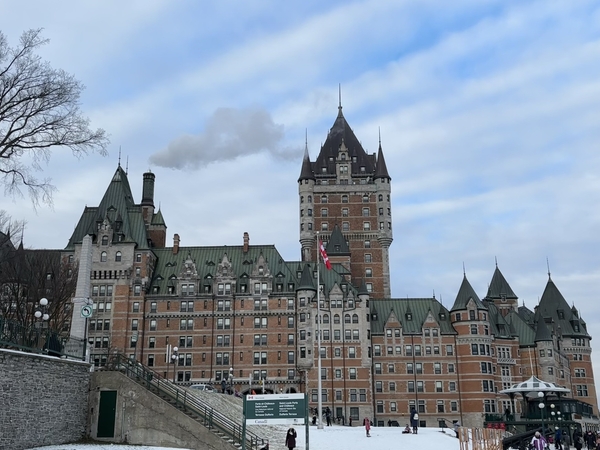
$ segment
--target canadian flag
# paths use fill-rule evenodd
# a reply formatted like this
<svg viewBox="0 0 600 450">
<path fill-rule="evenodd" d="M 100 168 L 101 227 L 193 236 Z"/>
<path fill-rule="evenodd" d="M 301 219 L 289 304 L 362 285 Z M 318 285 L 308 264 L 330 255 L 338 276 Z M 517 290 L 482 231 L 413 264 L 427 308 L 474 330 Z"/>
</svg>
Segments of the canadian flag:
<svg viewBox="0 0 600 450">
<path fill-rule="evenodd" d="M 320 253 L 322 258 L 325 265 L 328 270 L 331 270 L 332 266 L 325 249 L 322 241 L 320 241 L 319 246 Z"/>
</svg>

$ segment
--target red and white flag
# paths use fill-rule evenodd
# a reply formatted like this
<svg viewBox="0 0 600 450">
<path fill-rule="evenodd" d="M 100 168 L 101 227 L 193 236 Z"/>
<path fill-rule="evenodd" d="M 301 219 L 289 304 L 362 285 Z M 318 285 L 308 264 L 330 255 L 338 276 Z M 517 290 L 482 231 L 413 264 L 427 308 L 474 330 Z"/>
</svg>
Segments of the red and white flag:
<svg viewBox="0 0 600 450">
<path fill-rule="evenodd" d="M 320 241 L 319 244 L 319 250 L 324 263 L 327 269 L 330 270 L 332 269 L 332 266 L 325 249 L 322 241 Z"/>
</svg>

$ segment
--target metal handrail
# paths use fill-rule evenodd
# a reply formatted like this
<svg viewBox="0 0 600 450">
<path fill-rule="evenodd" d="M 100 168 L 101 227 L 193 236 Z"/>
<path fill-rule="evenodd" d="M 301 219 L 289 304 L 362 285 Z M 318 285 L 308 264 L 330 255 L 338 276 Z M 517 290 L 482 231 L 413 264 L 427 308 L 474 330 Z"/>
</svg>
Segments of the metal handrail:
<svg viewBox="0 0 600 450">
<path fill-rule="evenodd" d="M 0 317 L 0 347 L 7 348 L 14 348 L 23 351 L 45 354 L 58 357 L 62 356 L 85 360 L 86 345 L 87 343 L 85 339 L 79 339 L 72 336 L 64 340 L 59 331 L 48 328 L 42 328 L 40 322 L 32 326 L 27 326 L 20 322 Z"/>
<path fill-rule="evenodd" d="M 198 421 L 209 428 L 222 433 L 236 444 L 241 445 L 243 438 L 243 425 L 224 415 L 198 397 L 163 377 L 159 374 L 140 363 L 122 354 L 118 353 L 113 356 L 104 369 L 122 372 L 127 376 L 150 390 L 154 390 L 170 399 L 177 406 L 198 416 Z M 260 437 L 246 429 L 246 448 L 253 450 L 259 450 L 264 447 L 268 440 Z"/>
</svg>

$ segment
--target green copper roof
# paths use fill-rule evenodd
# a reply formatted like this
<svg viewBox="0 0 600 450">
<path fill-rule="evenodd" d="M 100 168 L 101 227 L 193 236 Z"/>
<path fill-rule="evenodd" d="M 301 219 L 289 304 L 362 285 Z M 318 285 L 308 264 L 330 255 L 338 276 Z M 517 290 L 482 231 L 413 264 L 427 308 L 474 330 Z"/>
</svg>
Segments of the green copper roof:
<svg viewBox="0 0 600 450">
<path fill-rule="evenodd" d="M 540 314 L 545 320 L 553 323 L 558 328 L 559 326 L 562 337 L 586 337 L 591 338 L 587 331 L 586 323 L 578 316 L 577 311 L 571 308 L 550 277 L 546 286 L 539 303 L 538 309 Z"/>
<path fill-rule="evenodd" d="M 339 227 L 336 223 L 333 230 L 328 243 L 326 249 L 328 256 L 343 256 L 350 255 L 350 250 L 346 241 Z"/>
<path fill-rule="evenodd" d="M 481 301 L 467 279 L 465 274 L 458 292 L 454 303 L 451 309 L 453 311 L 466 309 L 468 303 L 472 300 L 474 301 L 478 309 L 487 309 L 485 305 Z"/>
<path fill-rule="evenodd" d="M 486 297 L 490 299 L 500 299 L 504 298 L 509 299 L 516 299 L 518 298 L 511 288 L 506 280 L 497 266 L 496 266 Z"/>
<path fill-rule="evenodd" d="M 126 173 L 119 165 L 98 207 L 86 207 L 65 249 L 73 249 L 74 245 L 82 242 L 84 236 L 97 234 L 99 224 L 106 220 L 111 224 L 114 232 L 114 240 L 123 243 L 131 242 L 137 244 L 138 249 L 148 249 L 148 242 L 145 224 L 142 215 L 142 210 L 140 206 L 135 204 Z M 118 234 L 123 235 L 119 241 Z"/>
<path fill-rule="evenodd" d="M 375 335 L 384 335 L 385 325 L 388 319 L 393 313 L 400 322 L 403 334 L 421 334 L 423 325 L 429 314 L 436 320 L 439 325 L 441 334 L 457 334 L 450 322 L 450 315 L 448 310 L 438 301 L 434 298 L 409 298 L 405 299 L 392 299 L 370 300 L 371 320 L 371 332 Z M 374 312 L 378 313 L 376 319 L 372 318 Z"/>
</svg>

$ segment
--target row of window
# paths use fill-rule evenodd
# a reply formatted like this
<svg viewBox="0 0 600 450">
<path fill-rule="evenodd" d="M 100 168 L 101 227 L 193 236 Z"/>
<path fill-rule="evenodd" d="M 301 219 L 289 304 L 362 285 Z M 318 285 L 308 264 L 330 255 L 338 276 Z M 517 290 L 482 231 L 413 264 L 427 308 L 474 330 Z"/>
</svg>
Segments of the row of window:
<svg viewBox="0 0 600 450">
<path fill-rule="evenodd" d="M 406 374 L 424 374 L 424 367 L 423 363 L 406 363 Z M 432 365 L 432 374 L 442 374 L 442 363 L 438 362 L 434 362 Z M 381 363 L 375 363 L 374 368 L 375 374 L 382 374 L 384 365 Z M 455 373 L 455 363 L 447 363 L 446 366 L 446 373 Z M 396 373 L 396 365 L 393 363 L 387 363 L 387 373 Z"/>
<path fill-rule="evenodd" d="M 370 208 L 362 208 L 362 217 L 371 217 L 371 212 Z M 341 217 L 349 217 L 349 208 L 342 208 L 341 213 Z M 326 208 L 321 208 L 321 217 L 327 217 L 329 216 L 328 212 L 330 211 Z M 313 216 L 313 209 L 309 208 L 305 211 L 308 218 Z M 378 210 L 378 216 L 384 216 L 384 207 L 379 207 Z M 387 215 L 391 217 L 391 209 L 387 207 Z M 300 209 L 300 217 L 304 217 L 304 209 Z M 344 222 L 347 223 L 349 227 L 349 222 Z"/>
<path fill-rule="evenodd" d="M 345 194 L 341 194 L 341 203 L 349 203 L 349 195 Z M 329 199 L 327 195 L 323 194 L 320 198 L 320 203 L 329 203 Z M 366 203 L 370 201 L 370 197 L 369 194 L 363 194 L 362 199 L 363 203 Z M 307 195 L 307 202 L 312 204 L 313 200 L 312 195 Z M 383 194 L 378 194 L 378 202 L 382 202 L 384 198 Z M 303 204 L 304 202 L 304 196 L 300 196 L 300 203 Z M 389 203 L 390 200 L 390 196 L 391 195 L 387 194 L 386 198 Z"/>
<path fill-rule="evenodd" d="M 404 345 L 404 356 L 422 356 L 424 347 L 424 355 L 440 355 L 440 346 Z M 386 355 L 402 355 L 402 348 L 401 344 L 396 346 L 386 346 Z M 374 356 L 382 356 L 382 350 L 383 346 L 377 344 L 373 346 Z M 453 345 L 445 345 L 445 353 L 448 357 L 454 354 L 454 350 Z"/>
<path fill-rule="evenodd" d="M 379 230 L 383 230 L 386 229 L 391 230 L 392 228 L 391 222 L 379 221 Z M 362 231 L 371 231 L 372 229 L 371 222 L 363 221 Z M 350 223 L 343 220 L 341 230 L 344 231 L 350 231 Z M 329 222 L 321 222 L 321 231 L 325 232 L 329 231 Z M 307 225 L 307 231 L 313 231 L 313 225 L 311 221 L 305 225 Z M 305 231 L 304 225 L 306 224 L 302 223 L 300 225 L 300 231 Z"/>
</svg>

